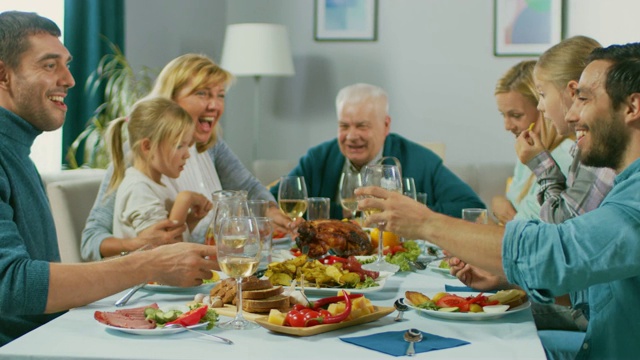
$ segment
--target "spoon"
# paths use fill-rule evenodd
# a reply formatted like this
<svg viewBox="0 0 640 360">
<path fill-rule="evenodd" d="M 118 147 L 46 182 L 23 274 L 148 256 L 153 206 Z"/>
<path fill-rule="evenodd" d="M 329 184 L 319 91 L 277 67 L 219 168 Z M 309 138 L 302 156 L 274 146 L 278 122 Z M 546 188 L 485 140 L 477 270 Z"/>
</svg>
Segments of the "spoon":
<svg viewBox="0 0 640 360">
<path fill-rule="evenodd" d="M 418 261 L 408 261 L 409 265 L 414 268 L 418 270 L 424 270 L 428 267 L 427 266 L 424 262 Z"/>
<path fill-rule="evenodd" d="M 394 321 L 402 321 L 403 319 L 403 312 L 408 310 L 410 308 L 405 304 L 404 303 L 404 298 L 398 298 L 394 303 L 394 307 L 398 312 L 397 316 L 395 317 Z"/>
<path fill-rule="evenodd" d="M 168 328 L 182 328 L 189 331 L 197 333 L 201 335 L 209 336 L 215 338 L 219 340 L 221 340 L 230 345 L 231 345 L 235 344 L 230 340 L 223 337 L 217 336 L 218 335 L 209 334 L 186 327 L 181 324 L 177 323 L 172 323 L 174 324 L 167 324 L 163 327 Z"/>
<path fill-rule="evenodd" d="M 410 328 L 412 329 L 407 330 L 404 335 L 404 340 L 408 342 L 409 344 L 406 354 L 408 356 L 414 356 L 415 354 L 414 343 L 422 341 L 423 337 L 422 332 L 414 328 Z"/>
</svg>

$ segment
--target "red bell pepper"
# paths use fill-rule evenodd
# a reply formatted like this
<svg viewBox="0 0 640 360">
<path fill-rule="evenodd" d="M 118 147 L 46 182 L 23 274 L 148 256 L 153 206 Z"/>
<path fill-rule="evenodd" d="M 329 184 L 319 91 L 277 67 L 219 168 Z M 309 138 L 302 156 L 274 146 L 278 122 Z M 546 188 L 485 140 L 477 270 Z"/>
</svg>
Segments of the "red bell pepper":
<svg viewBox="0 0 640 360">
<path fill-rule="evenodd" d="M 198 324 L 201 319 L 206 315 L 208 308 L 207 304 L 197 308 L 189 311 L 181 315 L 175 320 L 166 323 L 165 325 L 173 324 L 175 323 L 180 324 L 184 326 L 190 326 Z"/>
</svg>

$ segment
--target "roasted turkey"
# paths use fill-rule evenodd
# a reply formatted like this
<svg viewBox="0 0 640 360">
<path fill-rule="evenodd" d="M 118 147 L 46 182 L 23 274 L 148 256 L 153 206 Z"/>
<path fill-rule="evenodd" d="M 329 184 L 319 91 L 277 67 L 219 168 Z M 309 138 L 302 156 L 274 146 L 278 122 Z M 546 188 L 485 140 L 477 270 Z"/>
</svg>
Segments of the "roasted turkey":
<svg viewBox="0 0 640 360">
<path fill-rule="evenodd" d="M 331 220 L 316 220 L 303 222 L 298 228 L 298 235 L 296 239 L 296 243 L 301 252 L 312 258 L 318 258 L 330 251 L 340 256 L 347 257 L 353 255 L 369 255 L 372 251 L 372 246 L 368 235 L 364 232 L 360 226 L 349 221 Z"/>
</svg>

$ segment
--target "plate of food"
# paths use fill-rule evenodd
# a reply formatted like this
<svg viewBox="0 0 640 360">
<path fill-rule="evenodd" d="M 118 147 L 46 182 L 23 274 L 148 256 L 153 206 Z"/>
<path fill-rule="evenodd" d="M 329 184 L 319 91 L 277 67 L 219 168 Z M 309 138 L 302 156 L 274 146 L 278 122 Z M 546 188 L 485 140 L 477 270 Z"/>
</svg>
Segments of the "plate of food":
<svg viewBox="0 0 640 360">
<path fill-rule="evenodd" d="M 335 287 L 318 287 L 311 283 L 309 286 L 295 286 L 296 290 L 304 291 L 304 293 L 309 294 L 317 294 L 332 293 L 334 294 L 341 290 L 346 290 L 352 293 L 361 293 L 363 294 L 377 292 L 383 290 L 384 286 L 386 282 L 386 278 L 380 278 L 375 280 L 377 285 L 361 288 Z"/>
<path fill-rule="evenodd" d="M 486 296 L 482 293 L 472 292 L 455 294 L 443 293 L 438 293 L 433 296 L 433 300 L 421 293 L 409 291 L 405 293 L 406 298 L 405 303 L 411 308 L 418 312 L 429 316 L 451 320 L 472 321 L 498 319 L 528 309 L 531 305 L 524 290 L 505 290 Z"/>
<path fill-rule="evenodd" d="M 201 285 L 190 287 L 183 287 L 164 285 L 157 282 L 151 282 L 146 285 L 141 289 L 154 292 L 166 292 L 170 293 L 177 292 L 194 292 L 192 291 L 206 292 L 216 283 L 221 279 L 220 275 L 216 271 L 212 271 L 212 278 L 203 281 Z"/>
<path fill-rule="evenodd" d="M 385 307 L 375 306 L 373 313 L 356 318 L 356 319 L 333 324 L 323 324 L 307 327 L 295 327 L 278 325 L 268 322 L 268 317 L 264 316 L 256 319 L 255 321 L 263 327 L 274 332 L 303 337 L 304 336 L 309 336 L 318 334 L 343 328 L 371 322 L 379 319 L 395 311 L 395 308 L 391 307 Z"/>
<path fill-rule="evenodd" d="M 440 259 L 428 263 L 427 268 L 435 272 L 438 272 L 447 275 L 451 277 L 455 277 L 454 276 L 450 274 L 450 270 L 449 266 L 448 261 L 447 259 Z"/>
<path fill-rule="evenodd" d="M 187 328 L 192 329 L 203 329 L 217 321 L 217 314 L 211 309 L 203 307 L 191 310 L 186 306 L 172 306 L 160 308 L 155 302 L 154 303 L 144 306 L 113 311 L 94 311 L 94 318 L 101 325 L 108 329 L 136 335 L 151 336 L 156 336 L 173 334 L 185 331 L 187 330 L 183 328 L 166 328 L 163 324 L 173 321 L 183 321 L 194 322 L 194 325 L 188 325 Z M 187 316 L 191 318 L 186 320 Z"/>
</svg>

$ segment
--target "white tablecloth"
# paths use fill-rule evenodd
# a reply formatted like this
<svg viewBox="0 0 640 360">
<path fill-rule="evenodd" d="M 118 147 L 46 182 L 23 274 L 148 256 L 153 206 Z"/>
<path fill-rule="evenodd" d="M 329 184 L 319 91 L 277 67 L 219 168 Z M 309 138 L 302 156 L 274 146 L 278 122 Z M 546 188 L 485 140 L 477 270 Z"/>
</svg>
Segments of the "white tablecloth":
<svg viewBox="0 0 640 360">
<path fill-rule="evenodd" d="M 395 313 L 371 323 L 307 337 L 296 337 L 272 333 L 263 328 L 243 331 L 225 330 L 215 328 L 211 331 L 234 341 L 235 345 L 227 345 L 204 336 L 189 332 L 163 336 L 139 336 L 108 330 L 93 319 L 93 313 L 97 310 L 112 311 L 116 309 L 113 304 L 123 293 L 96 302 L 85 307 L 74 309 L 45 325 L 0 348 L 0 358 L 15 359 L 188 359 L 305 359 L 374 359 L 393 358 L 392 356 L 343 342 L 338 337 L 357 336 L 389 331 L 405 330 L 411 327 L 442 336 L 465 340 L 471 344 L 454 348 L 417 354 L 416 358 L 433 359 L 546 359 L 529 309 L 494 320 L 465 322 L 432 318 L 412 310 L 404 314 L 405 321 L 394 322 Z M 463 285 L 458 280 L 428 269 L 415 273 L 400 273 L 388 279 L 382 291 L 367 294 L 374 304 L 380 306 L 391 306 L 396 298 L 403 297 L 406 290 L 415 290 L 431 295 L 444 290 L 444 284 Z M 142 290 L 134 295 L 126 307 L 136 307 L 156 302 L 161 306 L 183 304 L 193 299 L 193 293 L 158 293 Z"/>
</svg>

